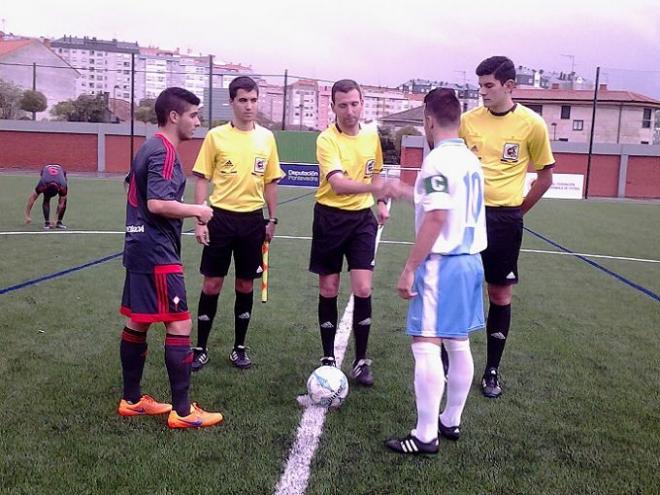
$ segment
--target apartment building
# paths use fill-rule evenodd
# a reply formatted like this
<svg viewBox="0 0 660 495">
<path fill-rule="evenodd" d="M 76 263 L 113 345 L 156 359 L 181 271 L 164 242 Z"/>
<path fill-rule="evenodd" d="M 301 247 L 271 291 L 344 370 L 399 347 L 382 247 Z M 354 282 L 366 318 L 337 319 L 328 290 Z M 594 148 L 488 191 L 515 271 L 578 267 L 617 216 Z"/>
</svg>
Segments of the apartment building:
<svg viewBox="0 0 660 495">
<path fill-rule="evenodd" d="M 445 81 L 434 81 L 423 79 L 412 79 L 401 84 L 398 88 L 406 93 L 420 95 L 424 95 L 436 88 L 441 88 L 452 89 L 456 94 L 461 104 L 463 111 L 467 111 L 479 105 L 479 88 L 471 83 L 465 82 L 461 84 Z M 405 111 L 406 109 L 400 110 Z"/>
<path fill-rule="evenodd" d="M 396 88 L 392 88 L 363 85 L 362 88 L 364 103 L 364 107 L 362 117 L 362 121 L 366 123 L 379 121 L 384 117 L 388 115 L 401 112 L 422 105 L 423 96 L 416 94 L 406 93 Z M 317 95 L 318 104 L 316 129 L 322 130 L 335 121 L 335 116 L 331 108 L 331 86 L 327 85 L 319 85 Z"/>
<path fill-rule="evenodd" d="M 554 86 L 561 89 L 567 89 L 571 90 L 576 89 L 593 89 L 593 82 L 574 72 L 567 72 L 545 71 L 542 69 L 535 69 L 522 66 L 518 66 L 516 70 L 516 85 L 520 88 L 534 88 L 549 89 Z"/>
<path fill-rule="evenodd" d="M 126 42 L 115 40 L 102 40 L 95 37 L 81 37 L 66 36 L 50 42 L 51 49 L 81 73 L 77 81 L 76 94 L 91 94 L 108 93 L 110 97 L 118 99 L 129 99 L 131 95 L 131 71 L 132 57 L 139 55 L 138 42 Z"/>
<path fill-rule="evenodd" d="M 284 93 L 284 88 L 278 85 L 270 84 L 264 82 L 259 85 L 259 110 L 265 117 L 271 121 L 281 123 L 283 115 Z"/>
<path fill-rule="evenodd" d="M 286 119 L 287 128 L 303 130 L 318 128 L 318 84 L 315 80 L 301 79 L 287 86 Z"/>
</svg>

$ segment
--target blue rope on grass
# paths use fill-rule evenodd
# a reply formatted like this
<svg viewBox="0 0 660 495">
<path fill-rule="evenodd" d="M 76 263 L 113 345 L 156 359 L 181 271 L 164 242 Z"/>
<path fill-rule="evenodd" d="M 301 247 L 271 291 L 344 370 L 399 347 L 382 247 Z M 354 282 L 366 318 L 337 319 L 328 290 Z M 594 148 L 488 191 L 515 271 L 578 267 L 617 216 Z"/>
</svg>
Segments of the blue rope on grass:
<svg viewBox="0 0 660 495">
<path fill-rule="evenodd" d="M 544 241 L 564 252 L 574 255 L 575 257 L 600 270 L 629 286 L 641 292 L 656 301 L 660 302 L 660 296 L 652 291 L 628 279 L 590 259 L 584 256 L 579 255 L 565 247 L 539 233 L 532 230 L 526 227 L 523 227 L 526 231 Z"/>
<path fill-rule="evenodd" d="M 123 252 L 119 252 L 93 261 L 64 270 L 30 280 L 4 288 L 0 289 L 0 295 L 1 295 L 28 287 L 36 284 L 45 281 L 60 277 L 77 271 L 110 261 L 123 255 Z M 277 203 L 281 205 L 295 201 L 315 193 L 315 190 L 293 198 Z M 192 230 L 186 231 L 191 232 Z"/>
<path fill-rule="evenodd" d="M 0 290 L 0 295 L 22 289 L 23 288 L 31 286 L 41 282 L 56 278 L 71 273 L 82 270 L 86 268 L 107 262 L 119 257 L 124 253 L 120 252 L 80 265 L 64 270 L 47 275 L 18 284 L 1 289 Z"/>
</svg>

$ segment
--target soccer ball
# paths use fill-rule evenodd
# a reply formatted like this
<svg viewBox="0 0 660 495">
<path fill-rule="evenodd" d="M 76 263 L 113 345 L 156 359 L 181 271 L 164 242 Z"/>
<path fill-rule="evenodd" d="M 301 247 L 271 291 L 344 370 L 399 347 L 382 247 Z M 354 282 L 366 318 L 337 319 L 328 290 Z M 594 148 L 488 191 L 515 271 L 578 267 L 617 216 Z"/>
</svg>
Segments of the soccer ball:
<svg viewBox="0 0 660 495">
<path fill-rule="evenodd" d="M 347 396 L 349 391 L 348 380 L 341 370 L 332 366 L 319 366 L 310 376 L 307 382 L 307 391 L 312 403 L 316 405 L 328 408 L 338 408 L 343 402 Z"/>
</svg>

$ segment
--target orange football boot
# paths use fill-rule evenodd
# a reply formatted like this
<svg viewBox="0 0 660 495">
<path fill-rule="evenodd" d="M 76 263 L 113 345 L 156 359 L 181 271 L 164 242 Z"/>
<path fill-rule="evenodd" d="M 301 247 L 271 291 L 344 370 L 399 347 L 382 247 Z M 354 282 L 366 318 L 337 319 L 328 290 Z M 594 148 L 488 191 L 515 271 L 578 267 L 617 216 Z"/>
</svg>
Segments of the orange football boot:
<svg viewBox="0 0 660 495">
<path fill-rule="evenodd" d="M 198 428 L 207 427 L 222 423 L 224 419 L 222 413 L 205 412 L 197 403 L 193 402 L 190 409 L 190 414 L 187 416 L 179 416 L 176 410 L 172 409 L 168 417 L 168 427 L 172 429 Z"/>
<path fill-rule="evenodd" d="M 151 415 L 159 415 L 168 413 L 173 410 L 171 404 L 157 402 L 154 398 L 148 395 L 143 395 L 138 402 L 133 404 L 123 399 L 120 402 L 117 411 L 119 415 L 124 416 Z"/>
</svg>

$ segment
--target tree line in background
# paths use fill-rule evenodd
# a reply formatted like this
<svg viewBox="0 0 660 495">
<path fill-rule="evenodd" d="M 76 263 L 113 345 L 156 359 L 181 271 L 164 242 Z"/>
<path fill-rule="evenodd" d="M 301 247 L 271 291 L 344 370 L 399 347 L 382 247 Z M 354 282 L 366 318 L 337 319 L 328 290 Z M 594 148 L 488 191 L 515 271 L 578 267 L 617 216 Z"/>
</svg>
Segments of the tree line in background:
<svg viewBox="0 0 660 495">
<path fill-rule="evenodd" d="M 0 119 L 15 120 L 36 120 L 36 113 L 43 112 L 49 107 L 46 96 L 41 91 L 25 90 L 10 82 L 0 79 Z M 91 95 L 83 94 L 74 99 L 70 99 L 59 102 L 51 108 L 50 113 L 54 120 L 78 122 L 108 123 L 117 121 L 108 107 L 108 94 Z M 156 118 L 153 99 L 140 100 L 139 106 L 135 110 L 135 119 L 142 122 L 156 124 Z"/>
<path fill-rule="evenodd" d="M 47 99 L 44 94 L 38 91 L 30 90 L 24 90 L 10 82 L 0 79 L 0 119 L 36 120 L 36 113 L 45 111 L 47 107 Z"/>
</svg>

